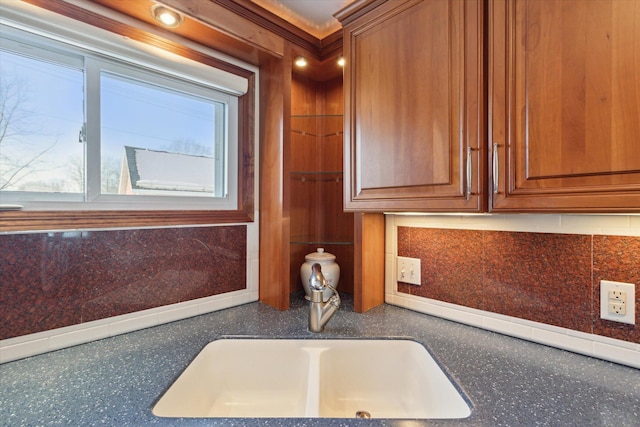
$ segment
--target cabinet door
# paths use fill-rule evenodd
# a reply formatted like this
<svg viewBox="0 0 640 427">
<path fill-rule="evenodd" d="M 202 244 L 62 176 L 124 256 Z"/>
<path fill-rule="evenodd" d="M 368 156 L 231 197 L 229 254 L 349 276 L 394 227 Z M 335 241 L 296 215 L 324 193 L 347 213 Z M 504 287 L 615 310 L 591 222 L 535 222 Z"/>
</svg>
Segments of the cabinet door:
<svg viewBox="0 0 640 427">
<path fill-rule="evenodd" d="M 486 160 L 483 119 L 483 80 L 482 69 L 483 23 L 482 2 L 471 0 L 391 0 L 345 24 L 344 54 L 348 60 L 345 69 L 345 209 L 355 211 L 480 211 L 485 209 Z"/>
<path fill-rule="evenodd" d="M 489 109 L 490 143 L 495 152 L 491 159 L 493 174 L 491 211 L 640 212 L 640 0 L 498 0 L 489 2 Z"/>
</svg>

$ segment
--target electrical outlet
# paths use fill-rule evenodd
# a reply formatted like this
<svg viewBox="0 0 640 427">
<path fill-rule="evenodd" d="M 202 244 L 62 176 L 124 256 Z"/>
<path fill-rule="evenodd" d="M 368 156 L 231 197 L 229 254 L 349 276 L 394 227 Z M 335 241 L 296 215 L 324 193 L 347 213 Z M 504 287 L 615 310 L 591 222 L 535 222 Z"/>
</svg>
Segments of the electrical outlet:
<svg viewBox="0 0 640 427">
<path fill-rule="evenodd" d="M 626 313 L 626 307 L 625 303 L 617 302 L 610 302 L 609 305 L 609 312 L 618 315 L 622 315 L 623 317 Z"/>
<path fill-rule="evenodd" d="M 635 284 L 631 283 L 618 282 L 603 280 L 600 283 L 600 318 L 630 324 L 635 324 Z"/>
<path fill-rule="evenodd" d="M 403 257 L 397 256 L 397 281 L 416 285 L 421 285 L 421 272 L 420 259 L 414 258 Z"/>
<path fill-rule="evenodd" d="M 623 291 L 614 289 L 610 289 L 612 290 L 609 290 L 609 300 L 617 301 L 621 301 L 626 298 L 626 293 Z"/>
</svg>

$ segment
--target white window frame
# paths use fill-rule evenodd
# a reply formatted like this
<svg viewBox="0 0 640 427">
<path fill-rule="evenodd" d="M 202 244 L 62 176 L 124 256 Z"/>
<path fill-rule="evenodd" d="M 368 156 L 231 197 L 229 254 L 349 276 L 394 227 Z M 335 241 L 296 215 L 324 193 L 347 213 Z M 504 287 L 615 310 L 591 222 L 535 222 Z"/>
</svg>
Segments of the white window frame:
<svg viewBox="0 0 640 427">
<path fill-rule="evenodd" d="M 224 170 L 226 176 L 224 180 L 225 189 L 223 197 L 155 196 L 110 195 L 100 194 L 100 140 L 99 101 L 87 103 L 85 115 L 87 123 L 86 170 L 87 182 L 84 201 L 66 201 L 58 195 L 22 192 L 3 192 L 3 204 L 8 203 L 20 205 L 26 210 L 216 210 L 234 210 L 238 208 L 238 96 L 246 90 L 246 79 L 227 73 L 181 57 L 175 62 L 150 54 L 133 43 L 124 47 L 120 46 L 114 52 L 107 48 L 119 45 L 115 42 L 104 38 L 101 46 L 88 50 L 88 42 L 95 41 L 96 36 L 90 37 L 69 39 L 68 34 L 54 37 L 49 33 L 45 35 L 23 25 L 13 23 L 9 26 L 3 24 L 0 32 L 21 43 L 51 48 L 51 52 L 60 51 L 73 56 L 82 55 L 85 59 L 85 93 L 94 92 L 99 84 L 99 68 L 103 68 L 134 79 L 141 74 L 145 76 L 143 80 L 156 83 L 161 79 L 164 86 L 169 78 L 172 88 L 182 87 L 188 94 L 200 90 L 204 91 L 205 97 L 221 101 L 227 106 L 226 111 Z M 221 73 L 221 78 L 216 79 L 216 72 Z M 227 85 L 228 90 L 220 90 Z M 151 76 L 154 81 L 147 80 Z"/>
</svg>

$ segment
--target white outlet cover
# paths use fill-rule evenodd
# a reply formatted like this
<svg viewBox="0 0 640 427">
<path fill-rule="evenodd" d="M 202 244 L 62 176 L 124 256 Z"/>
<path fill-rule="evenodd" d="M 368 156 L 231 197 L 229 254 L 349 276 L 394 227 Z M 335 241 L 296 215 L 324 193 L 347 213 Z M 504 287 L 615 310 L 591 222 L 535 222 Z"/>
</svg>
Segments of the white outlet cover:
<svg viewBox="0 0 640 427">
<path fill-rule="evenodd" d="M 624 323 L 635 325 L 635 284 L 631 283 L 619 282 L 605 280 L 601 280 L 600 285 L 600 315 L 601 319 L 609 320 Z M 626 313 L 623 315 L 615 314 L 609 310 L 610 302 L 615 302 L 616 304 L 623 303 L 626 305 Z M 613 290 L 624 292 L 625 296 L 625 300 L 621 302 L 610 298 L 610 291 Z"/>
</svg>

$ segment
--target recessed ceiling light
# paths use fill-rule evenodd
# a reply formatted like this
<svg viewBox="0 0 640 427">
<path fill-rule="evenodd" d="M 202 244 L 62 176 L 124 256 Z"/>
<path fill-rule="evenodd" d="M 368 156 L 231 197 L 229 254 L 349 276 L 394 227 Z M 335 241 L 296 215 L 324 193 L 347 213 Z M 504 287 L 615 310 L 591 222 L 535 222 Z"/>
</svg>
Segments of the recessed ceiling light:
<svg viewBox="0 0 640 427">
<path fill-rule="evenodd" d="M 340 67 L 344 67 L 346 63 L 346 61 L 344 57 L 342 56 L 340 56 L 337 61 L 337 63 Z"/>
<path fill-rule="evenodd" d="M 171 28 L 175 28 L 181 24 L 184 18 L 178 13 L 161 5 L 154 5 L 151 9 L 151 13 L 154 18 L 155 19 L 164 26 Z"/>
<path fill-rule="evenodd" d="M 305 67 L 307 64 L 307 59 L 302 56 L 297 56 L 294 60 L 294 64 L 299 67 Z"/>
</svg>

